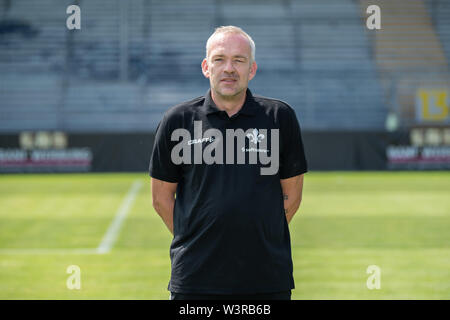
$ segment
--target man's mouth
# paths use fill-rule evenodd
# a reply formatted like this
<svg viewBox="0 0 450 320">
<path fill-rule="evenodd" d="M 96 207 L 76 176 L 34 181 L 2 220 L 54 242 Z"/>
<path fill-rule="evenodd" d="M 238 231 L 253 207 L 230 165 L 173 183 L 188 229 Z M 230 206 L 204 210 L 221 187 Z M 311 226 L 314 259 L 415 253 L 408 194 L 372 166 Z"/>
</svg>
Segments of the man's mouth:
<svg viewBox="0 0 450 320">
<path fill-rule="evenodd" d="M 220 81 L 222 82 L 229 83 L 233 83 L 237 81 L 237 79 L 231 78 L 225 78 Z"/>
</svg>

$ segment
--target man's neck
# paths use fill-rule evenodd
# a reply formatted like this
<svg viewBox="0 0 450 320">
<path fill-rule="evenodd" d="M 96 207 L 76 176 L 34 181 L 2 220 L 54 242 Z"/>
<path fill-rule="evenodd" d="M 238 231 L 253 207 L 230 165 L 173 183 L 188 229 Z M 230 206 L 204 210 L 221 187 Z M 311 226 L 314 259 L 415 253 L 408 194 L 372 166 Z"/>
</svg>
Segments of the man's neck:
<svg viewBox="0 0 450 320">
<path fill-rule="evenodd" d="M 215 94 L 214 90 L 211 90 L 211 97 L 218 109 L 222 110 L 227 112 L 228 116 L 230 117 L 235 114 L 242 108 L 244 103 L 246 99 L 246 90 L 244 90 L 241 95 L 240 93 L 238 96 L 233 97 L 233 99 L 224 99 L 221 97 Z"/>
</svg>

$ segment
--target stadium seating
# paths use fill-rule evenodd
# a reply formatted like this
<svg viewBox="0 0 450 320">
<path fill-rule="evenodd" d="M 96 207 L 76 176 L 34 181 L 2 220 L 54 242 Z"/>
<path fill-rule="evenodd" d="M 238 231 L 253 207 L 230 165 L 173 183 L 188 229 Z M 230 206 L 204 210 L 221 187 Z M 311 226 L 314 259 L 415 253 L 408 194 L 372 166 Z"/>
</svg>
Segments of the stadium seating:
<svg viewBox="0 0 450 320">
<path fill-rule="evenodd" d="M 449 86 L 448 62 L 442 47 L 446 39 L 440 39 L 433 24 L 432 16 L 429 11 L 431 3 L 423 0 L 411 0 L 406 2 L 399 0 L 361 0 L 363 8 L 370 4 L 376 4 L 380 6 L 382 14 L 382 29 L 374 34 L 374 56 L 379 72 L 379 78 L 386 96 L 390 96 L 390 100 L 387 101 L 388 107 L 400 117 L 403 125 L 407 127 L 415 124 L 416 93 L 419 88 L 444 88 Z"/>
<path fill-rule="evenodd" d="M 428 0 L 427 3 L 430 14 L 436 31 L 439 37 L 448 61 L 450 61 L 450 1 L 434 0 Z"/>
<path fill-rule="evenodd" d="M 23 130 L 54 130 L 102 132 L 117 131 L 154 131 L 164 111 L 170 106 L 203 94 L 208 89 L 208 81 L 201 75 L 200 64 L 205 54 L 205 41 L 217 25 L 239 25 L 252 36 L 256 43 L 256 60 L 259 66 L 257 75 L 249 85 L 254 93 L 282 99 L 294 107 L 304 130 L 383 130 L 387 111 L 389 105 L 380 75 L 373 34 L 365 28 L 365 14 L 360 1 L 352 0 L 297 1 L 273 0 L 256 1 L 248 0 L 211 1 L 207 0 L 138 0 L 122 1 L 114 0 L 78 1 L 81 8 L 81 30 L 66 30 L 66 8 L 74 1 L 48 0 L 5 1 L 0 7 L 0 132 Z M 429 0 L 426 4 L 435 20 L 436 26 L 448 58 L 450 50 L 449 15 L 450 6 L 443 1 L 436 1 L 433 7 Z"/>
</svg>

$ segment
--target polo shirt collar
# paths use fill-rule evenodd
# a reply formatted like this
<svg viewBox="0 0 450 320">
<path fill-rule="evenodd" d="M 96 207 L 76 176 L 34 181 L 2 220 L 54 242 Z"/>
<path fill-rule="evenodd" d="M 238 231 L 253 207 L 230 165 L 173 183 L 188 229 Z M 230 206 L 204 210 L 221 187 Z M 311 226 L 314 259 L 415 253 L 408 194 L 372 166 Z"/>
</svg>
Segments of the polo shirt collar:
<svg viewBox="0 0 450 320">
<path fill-rule="evenodd" d="M 242 107 L 236 114 L 242 114 L 252 116 L 256 114 L 257 108 L 257 104 L 253 97 L 253 96 L 251 92 L 247 87 L 246 94 L 246 98 L 244 103 Z M 207 115 L 219 112 L 223 110 L 218 109 L 211 96 L 211 89 L 209 89 L 205 95 L 205 99 L 203 105 L 203 107 Z"/>
</svg>

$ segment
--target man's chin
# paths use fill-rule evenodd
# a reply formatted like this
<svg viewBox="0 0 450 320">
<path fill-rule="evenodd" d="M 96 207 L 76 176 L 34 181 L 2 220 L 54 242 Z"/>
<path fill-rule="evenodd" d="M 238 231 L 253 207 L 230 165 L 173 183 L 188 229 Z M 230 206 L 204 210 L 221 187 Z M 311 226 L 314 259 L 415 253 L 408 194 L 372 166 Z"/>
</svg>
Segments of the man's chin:
<svg viewBox="0 0 450 320">
<path fill-rule="evenodd" d="M 231 99 L 235 98 L 241 94 L 243 90 L 231 89 L 222 89 L 218 91 L 215 91 L 224 99 Z"/>
</svg>

